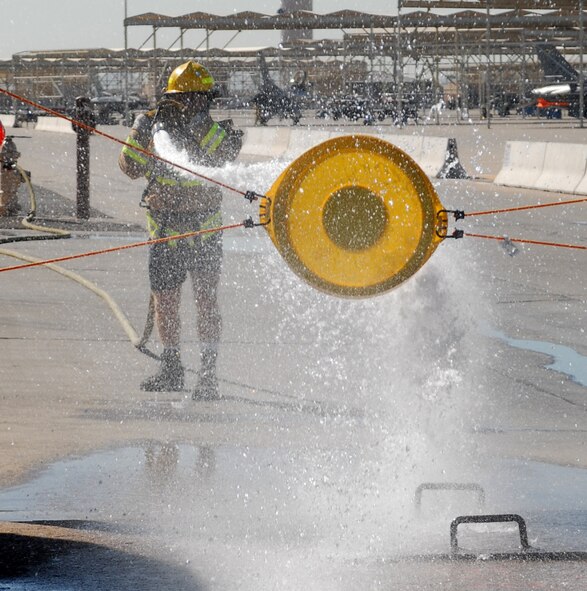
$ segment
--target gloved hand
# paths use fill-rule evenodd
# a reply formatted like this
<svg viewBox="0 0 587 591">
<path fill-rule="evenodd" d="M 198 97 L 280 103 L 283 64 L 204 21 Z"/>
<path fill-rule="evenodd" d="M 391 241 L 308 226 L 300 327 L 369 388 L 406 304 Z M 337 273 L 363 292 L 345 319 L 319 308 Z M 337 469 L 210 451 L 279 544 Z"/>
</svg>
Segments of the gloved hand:
<svg viewBox="0 0 587 591">
<path fill-rule="evenodd" d="M 163 99 L 159 104 L 153 123 L 151 131 L 153 138 L 158 131 L 164 131 L 168 133 L 172 141 L 178 141 L 183 134 L 183 130 L 186 126 L 186 120 L 183 106 L 179 103 L 170 99 Z"/>
</svg>

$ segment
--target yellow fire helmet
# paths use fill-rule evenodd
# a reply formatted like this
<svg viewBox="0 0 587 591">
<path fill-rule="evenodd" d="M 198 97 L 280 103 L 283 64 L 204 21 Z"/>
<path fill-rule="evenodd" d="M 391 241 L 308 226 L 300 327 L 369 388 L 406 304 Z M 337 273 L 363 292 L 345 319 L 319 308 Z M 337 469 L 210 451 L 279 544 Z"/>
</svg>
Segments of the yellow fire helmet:
<svg viewBox="0 0 587 591">
<path fill-rule="evenodd" d="M 373 136 L 356 135 L 335 137 L 308 150 L 286 168 L 266 194 L 270 200 L 261 206 L 260 215 L 272 240 L 291 269 L 312 286 L 333 295 L 352 298 L 373 296 L 390 290 L 409 278 L 427 261 L 442 240 L 442 230 L 446 229 L 447 215 L 428 177 L 410 157 L 394 145 Z"/>
<path fill-rule="evenodd" d="M 169 78 L 166 93 L 203 92 L 207 92 L 211 90 L 214 85 L 214 79 L 206 68 L 197 62 L 189 61 L 174 69 Z"/>
</svg>

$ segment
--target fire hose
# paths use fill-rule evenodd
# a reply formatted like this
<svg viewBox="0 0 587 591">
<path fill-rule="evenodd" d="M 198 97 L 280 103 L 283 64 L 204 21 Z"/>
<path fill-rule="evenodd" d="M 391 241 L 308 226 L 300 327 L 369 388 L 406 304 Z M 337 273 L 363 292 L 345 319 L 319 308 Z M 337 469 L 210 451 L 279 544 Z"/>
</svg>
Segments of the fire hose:
<svg viewBox="0 0 587 591">
<path fill-rule="evenodd" d="M 19 174 L 28 191 L 30 202 L 30 209 L 28 215 L 21 220 L 21 225 L 28 229 L 44 233 L 40 235 L 24 236 L 17 236 L 4 238 L 0 239 L 0 244 L 29 241 L 57 239 L 64 239 L 72 237 L 70 233 L 59 228 L 38 225 L 33 223 L 36 217 L 37 205 L 35 192 L 28 173 L 15 163 L 15 168 Z"/>
</svg>

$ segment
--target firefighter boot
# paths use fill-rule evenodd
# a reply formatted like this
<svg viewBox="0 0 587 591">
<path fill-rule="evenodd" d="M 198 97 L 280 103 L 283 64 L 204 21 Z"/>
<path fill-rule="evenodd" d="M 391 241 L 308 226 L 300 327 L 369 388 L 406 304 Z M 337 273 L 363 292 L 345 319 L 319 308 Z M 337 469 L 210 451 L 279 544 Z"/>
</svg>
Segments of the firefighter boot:
<svg viewBox="0 0 587 591">
<path fill-rule="evenodd" d="M 164 349 L 161 358 L 161 365 L 157 373 L 143 381 L 140 386 L 141 390 L 153 392 L 172 391 L 182 391 L 184 384 L 184 369 L 182 365 L 179 351 L 176 349 Z"/>
<path fill-rule="evenodd" d="M 216 375 L 216 366 L 217 350 L 213 347 L 206 347 L 202 350 L 201 357 L 201 366 L 198 375 L 198 381 L 192 396 L 192 400 L 216 400 L 220 398 L 218 391 L 218 381 Z"/>
</svg>

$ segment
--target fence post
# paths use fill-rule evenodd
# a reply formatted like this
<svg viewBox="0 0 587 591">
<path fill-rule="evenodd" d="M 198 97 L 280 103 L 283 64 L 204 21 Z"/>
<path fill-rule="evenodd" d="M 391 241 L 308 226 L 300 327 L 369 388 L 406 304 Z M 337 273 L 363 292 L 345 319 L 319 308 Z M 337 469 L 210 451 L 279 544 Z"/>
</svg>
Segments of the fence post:
<svg viewBox="0 0 587 591">
<path fill-rule="evenodd" d="M 89 139 L 93 130 L 71 123 L 77 137 L 76 147 L 77 157 L 77 182 L 76 205 L 76 216 L 80 219 L 89 219 L 90 215 L 90 144 Z M 92 128 L 96 126 L 95 118 L 90 100 L 86 97 L 81 96 L 76 98 L 75 115 L 75 120 L 80 122 Z"/>
</svg>

